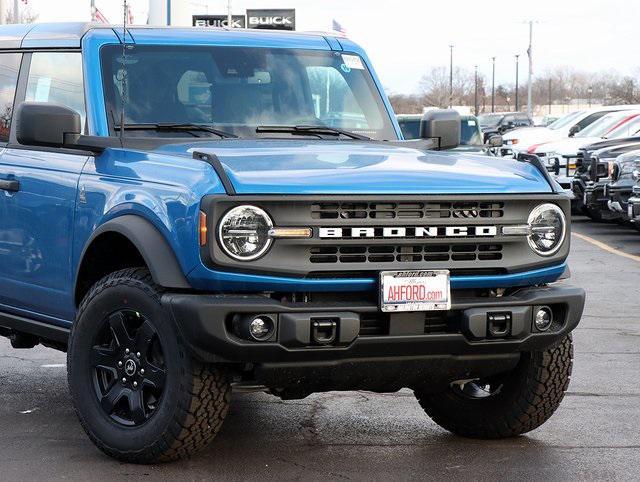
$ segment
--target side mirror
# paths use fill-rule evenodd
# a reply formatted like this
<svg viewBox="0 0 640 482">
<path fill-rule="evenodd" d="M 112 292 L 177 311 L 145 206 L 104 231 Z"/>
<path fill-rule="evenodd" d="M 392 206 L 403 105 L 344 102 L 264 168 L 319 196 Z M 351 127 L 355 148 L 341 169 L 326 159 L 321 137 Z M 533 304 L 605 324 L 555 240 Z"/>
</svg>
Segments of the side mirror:
<svg viewBox="0 0 640 482">
<path fill-rule="evenodd" d="M 581 129 L 580 125 L 576 124 L 570 128 L 568 136 L 571 137 L 572 137 L 580 131 Z"/>
<path fill-rule="evenodd" d="M 452 149 L 459 146 L 460 142 L 461 128 L 461 118 L 458 112 L 453 110 L 432 110 L 426 112 L 421 119 L 420 130 L 420 137 L 424 139 L 437 139 L 438 143 L 438 149 L 442 150 L 447 149 Z"/>
<path fill-rule="evenodd" d="M 488 138 L 488 143 L 489 147 L 496 148 L 501 147 L 503 144 L 503 139 L 501 135 L 493 135 Z"/>
<path fill-rule="evenodd" d="M 22 102 L 18 107 L 16 113 L 16 136 L 18 143 L 25 145 L 55 147 L 61 147 L 65 145 L 65 135 L 71 135 L 79 136 L 81 132 L 81 118 L 78 112 L 66 106 L 54 103 L 34 102 Z"/>
</svg>

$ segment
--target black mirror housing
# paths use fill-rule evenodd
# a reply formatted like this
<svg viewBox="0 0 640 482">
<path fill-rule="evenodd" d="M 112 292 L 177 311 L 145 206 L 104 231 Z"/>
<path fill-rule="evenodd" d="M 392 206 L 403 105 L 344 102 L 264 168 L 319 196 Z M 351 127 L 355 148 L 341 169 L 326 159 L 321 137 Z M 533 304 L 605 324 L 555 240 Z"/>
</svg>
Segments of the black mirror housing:
<svg viewBox="0 0 640 482">
<path fill-rule="evenodd" d="M 16 126 L 16 136 L 18 143 L 25 145 L 56 147 L 63 147 L 65 143 L 65 135 L 80 135 L 82 131 L 80 114 L 74 110 L 61 104 L 40 102 L 22 102 L 17 109 L 15 118 Z"/>
<path fill-rule="evenodd" d="M 572 126 L 569 131 L 569 137 L 572 137 L 581 130 L 581 129 L 580 125 L 576 124 Z"/>
<path fill-rule="evenodd" d="M 458 112 L 453 110 L 429 110 L 422 116 L 420 127 L 420 137 L 424 139 L 436 139 L 438 142 L 438 150 L 451 149 L 459 146 L 460 142 L 461 126 L 461 118 Z"/>
<path fill-rule="evenodd" d="M 491 135 L 488 139 L 488 145 L 493 148 L 500 147 L 504 144 L 503 139 L 501 135 L 495 134 L 496 135 Z"/>
</svg>

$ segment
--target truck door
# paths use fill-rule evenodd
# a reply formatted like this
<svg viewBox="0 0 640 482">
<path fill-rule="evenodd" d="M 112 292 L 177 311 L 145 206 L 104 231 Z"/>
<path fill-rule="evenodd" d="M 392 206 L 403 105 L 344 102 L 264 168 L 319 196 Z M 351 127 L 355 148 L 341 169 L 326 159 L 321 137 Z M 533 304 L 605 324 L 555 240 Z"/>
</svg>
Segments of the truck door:
<svg viewBox="0 0 640 482">
<path fill-rule="evenodd" d="M 63 149 L 18 146 L 12 129 L 10 142 L 0 156 L 0 179 L 5 180 L 5 189 L 2 194 L 0 225 L 0 306 L 0 310 L 5 309 L 26 315 L 39 315 L 65 320 L 73 320 L 71 251 L 78 180 L 88 155 Z M 78 111 L 85 118 L 81 52 L 50 52 L 24 53 L 16 98 L 16 107 L 20 100 L 61 103 Z"/>
</svg>

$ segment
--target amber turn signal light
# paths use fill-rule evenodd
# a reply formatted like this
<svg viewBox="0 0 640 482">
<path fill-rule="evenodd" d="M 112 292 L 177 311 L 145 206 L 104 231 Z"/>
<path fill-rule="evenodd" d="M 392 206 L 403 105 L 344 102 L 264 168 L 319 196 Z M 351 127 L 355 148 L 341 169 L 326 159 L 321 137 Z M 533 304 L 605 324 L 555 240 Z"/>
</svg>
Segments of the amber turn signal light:
<svg viewBox="0 0 640 482">
<path fill-rule="evenodd" d="M 199 216 L 199 240 L 200 246 L 206 245 L 207 241 L 207 235 L 208 231 L 207 224 L 207 217 L 204 212 L 200 211 Z"/>
</svg>

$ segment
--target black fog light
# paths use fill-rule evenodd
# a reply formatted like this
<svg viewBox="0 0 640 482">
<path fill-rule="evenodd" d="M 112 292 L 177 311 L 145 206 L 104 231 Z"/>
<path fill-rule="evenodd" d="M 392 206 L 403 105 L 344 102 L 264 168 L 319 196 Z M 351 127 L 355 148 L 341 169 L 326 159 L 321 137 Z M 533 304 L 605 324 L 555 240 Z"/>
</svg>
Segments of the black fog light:
<svg viewBox="0 0 640 482">
<path fill-rule="evenodd" d="M 534 323 L 537 330 L 541 332 L 548 330 L 551 325 L 553 321 L 553 317 L 550 308 L 546 307 L 542 307 L 538 309 L 538 310 L 535 316 Z"/>
<path fill-rule="evenodd" d="M 273 317 L 269 315 L 248 315 L 244 316 L 236 316 L 233 321 L 233 330 L 235 334 L 241 338 L 254 341 L 266 341 L 272 338 L 275 333 L 275 329 L 276 325 Z"/>
</svg>

